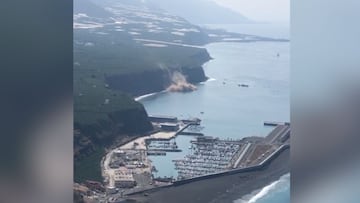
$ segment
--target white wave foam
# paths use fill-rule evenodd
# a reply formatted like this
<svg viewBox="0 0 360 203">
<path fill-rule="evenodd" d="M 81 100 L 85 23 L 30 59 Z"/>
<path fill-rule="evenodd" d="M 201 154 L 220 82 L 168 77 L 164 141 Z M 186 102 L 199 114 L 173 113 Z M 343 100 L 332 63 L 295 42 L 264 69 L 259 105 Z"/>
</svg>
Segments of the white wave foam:
<svg viewBox="0 0 360 203">
<path fill-rule="evenodd" d="M 217 80 L 214 78 L 210 78 L 208 79 L 206 81 L 198 83 L 202 85 L 203 85 L 208 82 L 215 81 Z"/>
<path fill-rule="evenodd" d="M 135 98 L 135 101 L 139 101 L 154 95 L 158 93 L 151 93 L 149 94 L 143 95 Z"/>
<path fill-rule="evenodd" d="M 164 47 L 168 47 L 168 45 L 162 44 L 149 43 L 147 44 L 143 44 L 143 46 L 152 47 L 156 47 L 160 48 Z"/>
<path fill-rule="evenodd" d="M 134 99 L 136 101 L 140 101 L 146 98 L 148 98 L 164 92 L 166 92 L 166 90 L 160 92 L 156 92 L 152 93 L 139 96 Z"/>
<path fill-rule="evenodd" d="M 269 193 L 272 189 L 276 187 L 277 183 L 281 180 L 277 180 L 279 181 L 276 181 L 265 187 L 258 193 L 249 200 L 248 203 L 254 203 L 259 199 L 263 197 Z"/>
<path fill-rule="evenodd" d="M 272 191 L 275 190 L 282 185 L 283 185 L 282 183 L 286 182 L 289 180 L 290 176 L 290 174 L 284 174 L 280 179 L 276 181 L 271 183 L 271 184 L 266 186 L 257 192 L 252 197 L 252 194 L 250 199 L 249 199 L 245 197 L 250 197 L 247 195 L 241 199 L 235 200 L 234 203 L 255 203 L 260 199 L 264 197 Z M 247 199 L 249 200 L 246 200 Z"/>
</svg>

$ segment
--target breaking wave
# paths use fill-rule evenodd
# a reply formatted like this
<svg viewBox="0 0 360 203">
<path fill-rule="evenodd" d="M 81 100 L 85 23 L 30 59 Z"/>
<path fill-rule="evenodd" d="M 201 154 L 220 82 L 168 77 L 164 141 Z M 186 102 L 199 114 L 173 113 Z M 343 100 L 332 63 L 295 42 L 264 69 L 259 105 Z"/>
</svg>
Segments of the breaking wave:
<svg viewBox="0 0 360 203">
<path fill-rule="evenodd" d="M 165 89 L 164 91 L 156 92 L 152 93 L 139 96 L 134 98 L 135 101 L 141 101 L 145 99 L 150 98 L 159 94 L 166 92 Z"/>
<path fill-rule="evenodd" d="M 278 180 L 266 186 L 260 190 L 256 191 L 252 194 L 245 196 L 242 198 L 234 201 L 234 203 L 258 203 L 263 202 L 260 200 L 265 200 L 269 195 L 275 193 L 279 193 L 289 188 L 289 186 L 290 174 L 286 174 L 283 176 Z"/>
</svg>

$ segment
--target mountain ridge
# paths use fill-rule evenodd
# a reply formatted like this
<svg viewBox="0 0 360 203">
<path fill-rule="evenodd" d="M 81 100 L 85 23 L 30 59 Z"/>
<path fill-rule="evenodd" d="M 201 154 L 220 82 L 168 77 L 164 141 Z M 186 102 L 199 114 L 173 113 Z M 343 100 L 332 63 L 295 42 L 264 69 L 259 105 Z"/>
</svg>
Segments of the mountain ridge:
<svg viewBox="0 0 360 203">
<path fill-rule="evenodd" d="M 164 0 L 147 0 L 147 2 L 150 2 L 169 12 L 182 17 L 192 23 L 199 24 L 230 24 L 245 23 L 249 23 L 254 22 L 242 14 L 228 8 L 226 8 L 218 4 L 214 1 L 208 0 L 170 0 L 172 1 Z"/>
</svg>

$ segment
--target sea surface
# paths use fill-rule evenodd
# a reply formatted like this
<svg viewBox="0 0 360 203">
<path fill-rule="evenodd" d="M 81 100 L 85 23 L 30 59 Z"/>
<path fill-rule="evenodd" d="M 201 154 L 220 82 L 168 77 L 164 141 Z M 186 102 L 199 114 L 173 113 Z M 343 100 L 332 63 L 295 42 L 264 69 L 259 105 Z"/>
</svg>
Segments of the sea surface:
<svg viewBox="0 0 360 203">
<path fill-rule="evenodd" d="M 234 201 L 234 203 L 290 203 L 290 174 L 284 174 L 279 180 L 272 183 L 257 191 L 255 191 L 251 194 L 247 195 L 240 199 Z"/>
<path fill-rule="evenodd" d="M 254 43 L 214 43 L 206 46 L 209 53 L 214 59 L 204 65 L 205 74 L 211 79 L 198 85 L 196 91 L 188 93 L 180 93 L 164 92 L 144 97 L 139 100 L 145 107 L 149 114 L 175 116 L 182 118 L 199 117 L 202 121 L 203 130 L 201 130 L 204 134 L 225 139 L 239 139 L 249 136 L 266 136 L 273 128 L 263 126 L 263 121 L 290 121 L 289 81 L 289 42 L 256 42 Z M 289 186 L 289 174 L 279 180 L 260 190 L 248 195 L 245 199 L 235 200 L 236 203 L 244 202 L 261 203 L 290 203 Z M 176 141 L 182 152 L 169 153 L 165 156 L 154 156 L 150 157 L 158 171 L 154 176 L 177 176 L 172 160 L 183 157 L 189 153 L 190 140 L 195 138 L 189 136 L 177 136 Z M 228 25 L 228 29 L 224 24 L 222 28 L 243 33 L 267 36 L 266 32 L 272 32 L 264 28 L 252 28 L 247 32 L 243 25 Z M 275 28 L 272 37 L 287 37 L 286 32 L 282 29 Z M 250 87 L 240 87 L 239 84 L 246 84 Z M 262 34 L 261 30 L 267 30 Z"/>
</svg>

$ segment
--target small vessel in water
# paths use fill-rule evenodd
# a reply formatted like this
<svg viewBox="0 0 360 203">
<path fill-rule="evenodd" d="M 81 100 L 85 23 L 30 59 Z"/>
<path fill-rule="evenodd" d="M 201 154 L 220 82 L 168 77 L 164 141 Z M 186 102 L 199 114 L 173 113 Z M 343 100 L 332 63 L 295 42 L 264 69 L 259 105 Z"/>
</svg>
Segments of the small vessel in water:
<svg viewBox="0 0 360 203">
<path fill-rule="evenodd" d="M 245 84 L 238 84 L 239 87 L 249 87 L 249 85 Z"/>
</svg>

